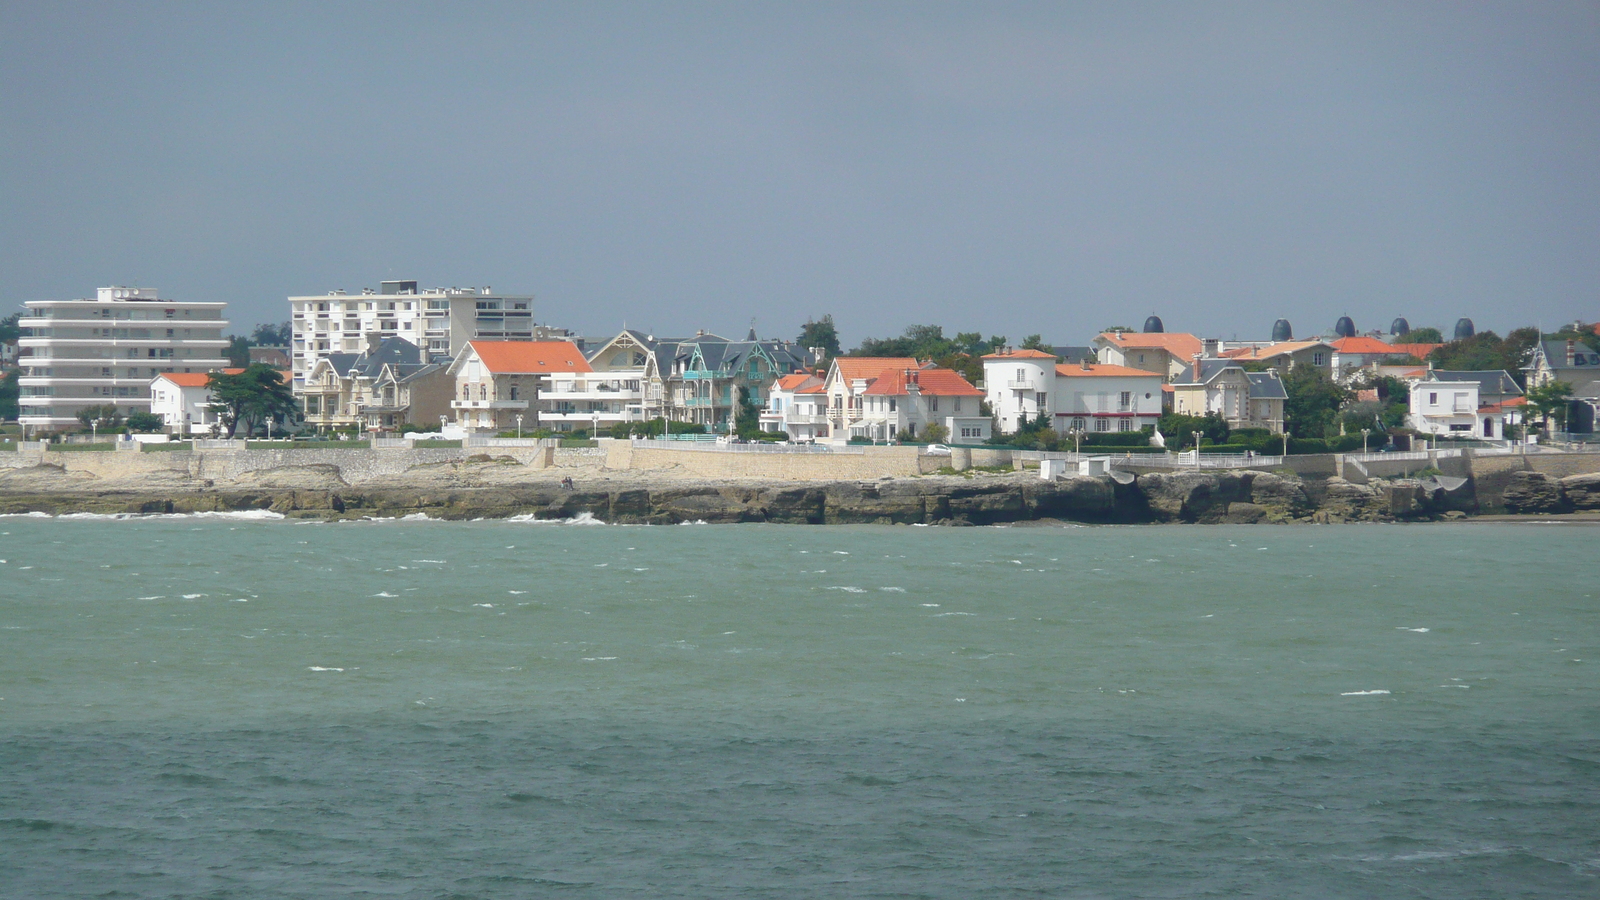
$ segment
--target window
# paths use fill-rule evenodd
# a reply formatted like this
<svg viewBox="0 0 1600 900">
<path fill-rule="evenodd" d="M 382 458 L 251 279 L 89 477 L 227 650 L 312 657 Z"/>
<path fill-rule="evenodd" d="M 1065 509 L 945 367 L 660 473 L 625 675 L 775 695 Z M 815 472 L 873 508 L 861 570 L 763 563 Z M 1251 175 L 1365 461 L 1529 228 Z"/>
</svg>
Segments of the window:
<svg viewBox="0 0 1600 900">
<path fill-rule="evenodd" d="M 1109 431 L 1109 420 L 1102 418 L 1098 418 L 1095 423 L 1095 432 L 1105 432 Z"/>
<path fill-rule="evenodd" d="M 1081 432 L 1085 430 L 1085 420 L 1082 418 L 1073 418 L 1071 428 L 1074 430 Z"/>
<path fill-rule="evenodd" d="M 1128 432 L 1132 430 L 1132 420 L 1128 418 L 1123 418 L 1118 420 L 1118 432 Z"/>
<path fill-rule="evenodd" d="M 1437 405 L 1438 401 L 1438 394 L 1435 392 L 1430 392 L 1428 396 L 1428 403 L 1431 407 Z"/>
<path fill-rule="evenodd" d="M 1313 354 L 1313 365 L 1321 367 L 1320 366 L 1324 365 L 1324 354 L 1321 352 L 1317 352 Z"/>
<path fill-rule="evenodd" d="M 1124 391 L 1120 393 L 1119 402 L 1120 409 L 1125 411 L 1129 409 L 1131 405 L 1132 395 L 1130 391 Z"/>
<path fill-rule="evenodd" d="M 928 407 L 931 412 L 936 412 L 938 409 L 938 396 L 928 396 Z"/>
<path fill-rule="evenodd" d="M 891 397 L 888 401 L 889 407 L 889 411 L 893 412 L 896 411 L 896 399 Z"/>
<path fill-rule="evenodd" d="M 487 400 L 488 396 L 487 385 L 485 384 L 479 384 L 480 392 L 480 400 Z"/>
<path fill-rule="evenodd" d="M 1043 392 L 1038 392 L 1036 395 L 1036 407 L 1038 412 L 1042 413 L 1046 411 L 1047 401 L 1047 394 Z"/>
<path fill-rule="evenodd" d="M 958 396 L 953 399 L 953 410 L 956 412 L 962 412 L 962 398 Z"/>
</svg>

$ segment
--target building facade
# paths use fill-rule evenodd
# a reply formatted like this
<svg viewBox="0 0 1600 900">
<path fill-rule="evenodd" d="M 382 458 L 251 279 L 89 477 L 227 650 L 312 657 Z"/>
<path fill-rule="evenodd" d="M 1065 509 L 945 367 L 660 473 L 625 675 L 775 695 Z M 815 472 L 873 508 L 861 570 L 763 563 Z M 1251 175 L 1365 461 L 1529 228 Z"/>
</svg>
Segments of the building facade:
<svg viewBox="0 0 1600 900">
<path fill-rule="evenodd" d="M 80 411 L 88 406 L 115 405 L 123 415 L 150 410 L 152 378 L 165 373 L 205 373 L 226 367 L 224 302 L 162 300 L 155 289 L 113 287 L 99 289 L 94 299 L 28 301 L 19 325 L 25 330 L 19 342 L 20 423 L 28 434 L 76 428 Z"/>
<path fill-rule="evenodd" d="M 1288 395 L 1277 372 L 1246 372 L 1238 362 L 1230 359 L 1194 359 L 1185 375 L 1171 384 L 1174 413 L 1202 417 L 1214 412 L 1226 420 L 1231 428 L 1265 428 L 1275 434 L 1284 431 L 1284 405 Z"/>
<path fill-rule="evenodd" d="M 298 388 L 318 359 L 337 353 L 360 354 L 368 344 L 368 336 L 403 338 L 421 348 L 425 362 L 446 362 L 455 358 L 469 340 L 530 341 L 548 336 L 549 329 L 534 325 L 532 296 L 497 295 L 489 288 L 443 288 L 419 289 L 416 281 L 383 281 L 377 290 L 365 289 L 357 295 L 335 290 L 325 295 L 289 297 L 292 337 L 289 352 L 294 385 Z"/>
<path fill-rule="evenodd" d="M 570 341 L 470 341 L 449 367 L 454 384 L 452 405 L 458 426 L 468 431 L 497 432 L 518 429 L 530 431 L 540 426 L 538 418 L 540 393 L 550 376 L 565 377 L 590 373 L 592 369 L 578 347 Z"/>
</svg>

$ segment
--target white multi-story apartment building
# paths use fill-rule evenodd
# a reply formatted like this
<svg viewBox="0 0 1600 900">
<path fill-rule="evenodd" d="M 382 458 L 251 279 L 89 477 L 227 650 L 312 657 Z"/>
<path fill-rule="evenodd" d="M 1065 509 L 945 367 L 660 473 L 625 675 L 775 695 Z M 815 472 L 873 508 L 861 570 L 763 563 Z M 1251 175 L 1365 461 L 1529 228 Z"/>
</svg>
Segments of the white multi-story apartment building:
<svg viewBox="0 0 1600 900">
<path fill-rule="evenodd" d="M 291 369 L 296 392 L 317 360 L 333 353 L 361 353 L 368 347 L 367 334 L 380 338 L 401 337 L 422 349 L 425 363 L 454 360 L 470 340 L 529 341 L 555 336 L 549 330 L 533 324 L 533 297 L 494 294 L 490 288 L 439 288 L 419 290 L 417 281 L 383 281 L 377 290 L 366 289 L 357 295 L 335 290 L 325 295 L 288 297 L 291 308 Z"/>
<path fill-rule="evenodd" d="M 1053 354 L 1033 349 L 1006 350 L 983 357 L 987 399 L 1002 433 L 1015 433 L 1044 414 L 1057 433 L 1097 433 L 1135 431 L 1156 424 L 1163 411 L 1162 373 L 1143 368 L 1089 362 L 1087 358 L 1071 364 L 1058 364 Z"/>
<path fill-rule="evenodd" d="M 154 288 L 111 287 L 98 289 L 95 299 L 27 301 L 27 312 L 18 324 L 26 330 L 20 340 L 20 423 L 29 434 L 77 427 L 79 411 L 89 406 L 115 405 L 123 415 L 150 410 L 151 378 L 164 373 L 204 373 L 226 366 L 224 302 L 174 301 L 160 298 Z"/>
</svg>

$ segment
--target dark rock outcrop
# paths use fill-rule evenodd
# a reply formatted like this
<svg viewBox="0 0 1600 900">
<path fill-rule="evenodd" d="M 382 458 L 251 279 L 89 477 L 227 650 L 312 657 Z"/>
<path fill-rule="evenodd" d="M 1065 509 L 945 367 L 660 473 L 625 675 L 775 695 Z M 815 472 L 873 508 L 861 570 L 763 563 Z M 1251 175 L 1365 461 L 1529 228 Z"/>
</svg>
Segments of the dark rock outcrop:
<svg viewBox="0 0 1600 900">
<path fill-rule="evenodd" d="M 1509 511 L 1521 513 L 1560 512 L 1565 510 L 1560 481 L 1539 472 L 1521 471 L 1513 473 L 1504 492 L 1504 504 Z"/>
<path fill-rule="evenodd" d="M 1584 510 L 1593 510 L 1600 509 L 1600 473 L 1593 473 L 1569 476 L 1561 479 L 1559 483 L 1559 490 L 1565 503 L 1575 509 Z"/>
</svg>

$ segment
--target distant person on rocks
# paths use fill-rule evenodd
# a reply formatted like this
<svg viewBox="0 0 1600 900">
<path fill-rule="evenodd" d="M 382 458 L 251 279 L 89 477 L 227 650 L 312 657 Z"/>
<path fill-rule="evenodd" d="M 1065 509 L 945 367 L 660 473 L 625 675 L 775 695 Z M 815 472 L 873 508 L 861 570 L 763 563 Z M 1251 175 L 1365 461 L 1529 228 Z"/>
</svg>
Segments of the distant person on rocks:
<svg viewBox="0 0 1600 900">
<path fill-rule="evenodd" d="M 573 479 L 569 476 L 564 476 L 561 483 L 564 488 L 568 490 L 574 489 L 574 484 Z"/>
</svg>

